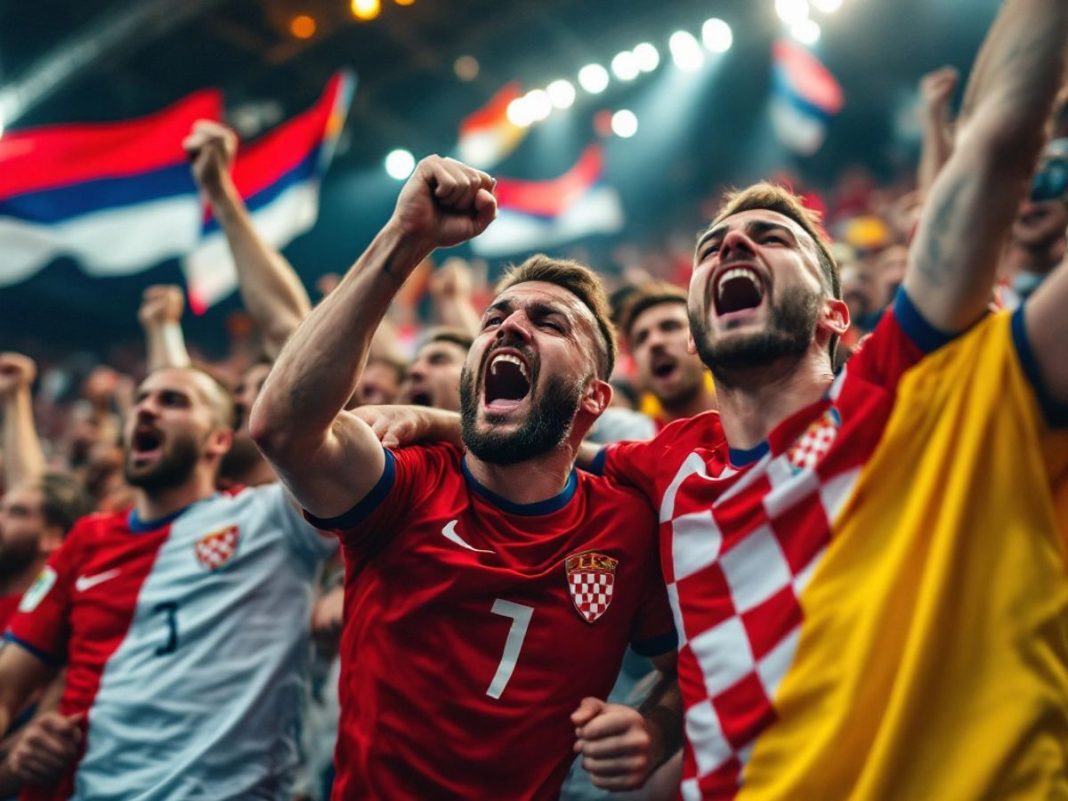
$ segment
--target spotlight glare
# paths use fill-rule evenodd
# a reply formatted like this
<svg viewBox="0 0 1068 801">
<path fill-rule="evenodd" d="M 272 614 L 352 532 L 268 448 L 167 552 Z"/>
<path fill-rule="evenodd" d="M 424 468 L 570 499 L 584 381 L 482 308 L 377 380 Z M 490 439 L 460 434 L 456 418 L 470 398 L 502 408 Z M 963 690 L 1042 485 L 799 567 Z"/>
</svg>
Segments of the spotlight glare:
<svg viewBox="0 0 1068 801">
<path fill-rule="evenodd" d="M 627 109 L 621 109 L 613 114 L 611 120 L 612 131 L 618 136 L 622 138 L 631 138 L 636 134 L 638 127 L 638 121 L 636 115 L 631 111 Z"/>
<path fill-rule="evenodd" d="M 611 68 L 616 77 L 623 81 L 629 81 L 634 79 L 641 73 L 634 53 L 630 51 L 622 51 L 615 56 L 611 62 Z"/>
<path fill-rule="evenodd" d="M 648 73 L 654 71 L 659 66 L 660 60 L 660 56 L 659 52 L 655 46 L 647 42 L 643 42 L 635 47 L 633 52 L 639 68 L 643 72 Z"/>
<path fill-rule="evenodd" d="M 608 86 L 610 79 L 607 70 L 602 66 L 598 64 L 590 64 L 583 67 L 578 74 L 578 80 L 583 89 L 591 94 L 598 94 L 604 91 Z"/>
<path fill-rule="evenodd" d="M 295 38 L 302 39 L 308 39 L 315 35 L 317 27 L 315 19 L 308 15 L 302 14 L 294 17 L 290 23 L 290 32 Z"/>
<path fill-rule="evenodd" d="M 363 21 L 367 21 L 372 20 L 379 16 L 381 9 L 381 4 L 380 0 L 351 0 L 350 6 L 352 15 L 357 19 Z"/>
<path fill-rule="evenodd" d="M 528 92 L 524 98 L 530 111 L 533 121 L 541 121 L 547 118 L 553 109 L 553 105 L 546 91 L 542 89 L 535 89 Z"/>
<path fill-rule="evenodd" d="M 395 4 L 401 6 L 410 6 L 414 4 L 415 0 L 394 0 Z"/>
<path fill-rule="evenodd" d="M 399 181 L 407 179 L 411 174 L 415 167 L 415 159 L 410 151 L 403 149 L 395 149 L 388 154 L 384 162 L 386 170 L 389 176 Z"/>
<path fill-rule="evenodd" d="M 809 18 L 809 9 L 808 0 L 775 0 L 775 10 L 781 20 L 787 25 L 793 27 L 798 25 Z"/>
<path fill-rule="evenodd" d="M 702 27 L 702 40 L 705 48 L 714 53 L 725 53 L 731 48 L 733 41 L 732 31 L 728 23 L 721 19 L 713 18 L 706 20 Z"/>
<path fill-rule="evenodd" d="M 572 106 L 576 98 L 576 91 L 572 83 L 566 80 L 560 79 L 549 84 L 546 89 L 547 94 L 553 106 L 558 109 L 566 109 Z"/>
<path fill-rule="evenodd" d="M 510 102 L 506 110 L 506 114 L 509 121 L 514 125 L 521 128 L 529 127 L 533 123 L 534 119 L 531 109 L 526 97 L 517 98 Z"/>
<path fill-rule="evenodd" d="M 811 0 L 813 6 L 819 11 L 826 14 L 832 14 L 841 8 L 842 4 L 842 0 Z"/>
<path fill-rule="evenodd" d="M 453 68 L 455 73 L 460 80 L 467 82 L 474 80 L 478 76 L 480 69 L 480 65 L 476 58 L 470 55 L 460 55 L 454 62 Z"/>
<path fill-rule="evenodd" d="M 703 64 L 705 57 L 699 43 L 693 35 L 685 31 L 678 31 L 669 38 L 669 47 L 674 62 L 678 68 L 684 71 L 691 72 L 699 70 Z"/>
<path fill-rule="evenodd" d="M 821 34 L 821 30 L 819 25 L 813 20 L 809 19 L 791 27 L 791 33 L 798 41 L 805 45 L 810 46 L 814 45 L 819 41 Z"/>
</svg>

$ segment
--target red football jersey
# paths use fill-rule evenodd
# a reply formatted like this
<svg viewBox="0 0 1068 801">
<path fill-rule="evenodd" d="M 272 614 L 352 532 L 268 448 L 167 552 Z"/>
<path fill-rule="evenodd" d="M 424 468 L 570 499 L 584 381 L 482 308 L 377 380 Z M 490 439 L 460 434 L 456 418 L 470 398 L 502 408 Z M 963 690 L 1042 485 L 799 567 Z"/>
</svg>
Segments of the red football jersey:
<svg viewBox="0 0 1068 801">
<path fill-rule="evenodd" d="M 20 593 L 5 595 L 0 596 L 0 632 L 6 628 L 8 622 L 17 609 L 22 594 Z"/>
<path fill-rule="evenodd" d="M 536 504 L 516 505 L 483 488 L 465 468 L 461 451 L 450 444 L 388 451 L 383 477 L 366 499 L 341 518 L 312 521 L 340 533 L 346 560 L 345 623 L 341 646 L 340 720 L 333 799 L 555 799 L 573 758 L 574 730 L 568 718 L 585 696 L 605 697 L 613 686 L 628 641 L 639 653 L 654 655 L 674 650 L 675 634 L 657 558 L 656 524 L 652 509 L 640 494 L 585 473 L 573 472 L 560 495 Z"/>
</svg>

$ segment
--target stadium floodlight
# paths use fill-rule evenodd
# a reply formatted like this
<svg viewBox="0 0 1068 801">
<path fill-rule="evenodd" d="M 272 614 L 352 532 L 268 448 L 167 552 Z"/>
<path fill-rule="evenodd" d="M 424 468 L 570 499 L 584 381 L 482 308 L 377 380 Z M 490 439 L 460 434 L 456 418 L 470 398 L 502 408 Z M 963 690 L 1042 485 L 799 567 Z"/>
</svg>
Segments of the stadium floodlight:
<svg viewBox="0 0 1068 801">
<path fill-rule="evenodd" d="M 566 109 L 572 106 L 576 98 L 576 91 L 572 83 L 563 79 L 552 81 L 545 89 L 553 106 L 558 109 Z"/>
<path fill-rule="evenodd" d="M 380 0 L 351 0 L 350 7 L 352 15 L 357 19 L 363 21 L 367 21 L 372 20 L 378 17 L 381 11 L 381 4 Z"/>
<path fill-rule="evenodd" d="M 841 8 L 842 4 L 842 0 L 811 0 L 813 6 L 819 11 L 826 14 L 830 14 L 835 12 Z"/>
<path fill-rule="evenodd" d="M 793 27 L 808 19 L 810 10 L 808 0 L 775 0 L 775 10 L 782 22 L 789 26 Z"/>
<path fill-rule="evenodd" d="M 599 94 L 605 90 L 608 86 L 610 79 L 608 72 L 604 67 L 598 64 L 588 64 L 581 69 L 578 74 L 578 80 L 581 87 L 590 94 Z"/>
<path fill-rule="evenodd" d="M 792 26 L 791 33 L 798 41 L 805 45 L 810 46 L 815 45 L 819 40 L 821 36 L 821 30 L 819 25 L 814 20 L 808 19 L 796 25 Z"/>
<path fill-rule="evenodd" d="M 705 21 L 702 27 L 702 40 L 705 48 L 714 53 L 725 53 L 731 48 L 733 41 L 733 35 L 731 27 L 723 19 L 712 18 Z"/>
<path fill-rule="evenodd" d="M 407 179 L 411 174 L 415 167 L 415 159 L 412 153 L 405 149 L 395 149 L 388 154 L 385 160 L 385 168 L 389 176 L 399 181 Z"/>
<path fill-rule="evenodd" d="M 669 38 L 669 47 L 674 62 L 678 68 L 684 71 L 691 72 L 699 70 L 704 63 L 705 57 L 700 45 L 695 37 L 687 31 L 677 31 Z"/>
<path fill-rule="evenodd" d="M 634 79 L 639 75 L 641 71 L 636 57 L 632 51 L 622 51 L 615 56 L 611 62 L 611 68 L 616 77 L 623 81 L 629 81 Z"/>
<path fill-rule="evenodd" d="M 522 96 L 510 102 L 506 110 L 506 115 L 509 121 L 514 125 L 521 128 L 529 127 L 534 121 L 534 117 L 526 97 Z"/>
<path fill-rule="evenodd" d="M 635 114 L 631 111 L 627 109 L 621 109 L 613 114 L 611 120 L 611 125 L 613 133 L 622 138 L 631 138 L 636 134 L 638 127 L 638 120 Z"/>
<path fill-rule="evenodd" d="M 655 46 L 647 42 L 643 42 L 635 47 L 633 52 L 639 68 L 643 72 L 648 73 L 656 70 L 660 62 L 660 54 Z"/>
<path fill-rule="evenodd" d="M 546 91 L 542 89 L 535 89 L 530 91 L 524 96 L 532 121 L 537 122 L 541 121 L 547 118 L 552 111 L 553 105 Z"/>
</svg>

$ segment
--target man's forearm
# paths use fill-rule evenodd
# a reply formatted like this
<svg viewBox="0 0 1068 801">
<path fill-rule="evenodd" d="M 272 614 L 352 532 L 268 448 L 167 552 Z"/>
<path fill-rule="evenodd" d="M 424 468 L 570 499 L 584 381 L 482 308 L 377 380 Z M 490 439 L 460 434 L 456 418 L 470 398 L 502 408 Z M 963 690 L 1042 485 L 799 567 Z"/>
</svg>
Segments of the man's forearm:
<svg viewBox="0 0 1068 801">
<path fill-rule="evenodd" d="M 678 685 L 677 673 L 661 673 L 659 679 L 640 709 L 653 739 L 653 769 L 660 766 L 682 747 L 683 733 L 682 700 Z"/>
<path fill-rule="evenodd" d="M 16 391 L 4 405 L 3 442 L 5 486 L 9 488 L 40 478 L 45 473 L 45 459 L 33 416 L 32 399 L 28 388 Z"/>
<path fill-rule="evenodd" d="M 245 307 L 263 335 L 265 348 L 270 356 L 276 356 L 285 342 L 309 311 L 311 306 L 307 293 L 295 271 L 286 259 L 260 236 L 235 186 L 227 176 L 209 197 L 216 217 L 226 237 L 236 268 L 240 293 Z"/>
<path fill-rule="evenodd" d="M 334 291 L 306 318 L 282 350 L 257 402 L 252 421 L 253 434 L 263 447 L 284 449 L 321 441 L 355 389 L 367 357 L 374 333 L 396 292 L 413 269 L 428 254 L 429 249 L 404 236 L 398 227 L 388 225 L 375 239 Z"/>
<path fill-rule="evenodd" d="M 185 343 L 184 336 L 180 323 L 174 322 L 162 322 L 146 326 L 145 333 L 148 371 L 169 367 L 187 367 L 192 363 Z"/>
</svg>

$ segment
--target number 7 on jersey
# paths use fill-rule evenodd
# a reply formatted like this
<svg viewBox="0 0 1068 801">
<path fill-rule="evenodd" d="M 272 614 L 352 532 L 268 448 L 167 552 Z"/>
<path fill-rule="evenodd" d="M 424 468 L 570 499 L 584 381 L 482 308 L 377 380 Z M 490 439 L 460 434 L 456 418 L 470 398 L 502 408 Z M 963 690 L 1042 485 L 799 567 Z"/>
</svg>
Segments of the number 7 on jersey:
<svg viewBox="0 0 1068 801">
<path fill-rule="evenodd" d="M 533 612 L 534 608 L 498 598 L 494 602 L 491 611 L 495 614 L 510 618 L 512 622 L 504 647 L 501 659 L 496 672 L 486 692 L 487 695 L 495 699 L 500 698 L 515 668 Z"/>
</svg>

